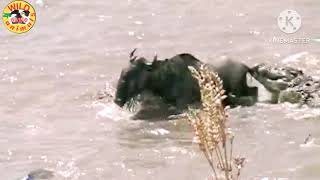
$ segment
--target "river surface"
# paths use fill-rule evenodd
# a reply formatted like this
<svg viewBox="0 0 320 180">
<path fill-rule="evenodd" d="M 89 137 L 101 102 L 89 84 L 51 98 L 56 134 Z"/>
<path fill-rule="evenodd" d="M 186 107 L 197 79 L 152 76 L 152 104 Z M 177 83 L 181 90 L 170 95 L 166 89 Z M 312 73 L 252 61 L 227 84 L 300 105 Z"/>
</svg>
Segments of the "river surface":
<svg viewBox="0 0 320 180">
<path fill-rule="evenodd" d="M 273 41 L 273 37 L 292 38 L 299 37 L 320 38 L 320 0 L 270 0 L 266 1 L 254 0 L 239 1 L 231 0 L 114 0 L 102 1 L 94 0 L 54 1 L 30 0 L 37 12 L 37 23 L 28 33 L 20 35 L 13 34 L 0 25 L 0 164 L 1 180 L 17 180 L 27 175 L 30 171 L 41 168 L 53 171 L 56 179 L 138 180 L 201 180 L 210 177 L 210 169 L 203 155 L 192 141 L 193 133 L 186 121 L 133 121 L 128 118 L 133 114 L 117 107 L 113 102 L 95 100 L 96 93 L 106 87 L 114 87 L 119 76 L 121 69 L 127 65 L 129 52 L 134 48 L 138 48 L 137 54 L 151 59 L 156 52 L 161 60 L 183 52 L 191 53 L 203 61 L 212 62 L 218 58 L 227 56 L 251 66 L 260 62 L 298 67 L 313 75 L 320 75 L 320 42 L 312 41 L 307 44 L 282 44 Z M 230 124 L 235 134 L 235 153 L 246 157 L 246 163 L 241 174 L 241 179 L 278 179 L 315 180 L 320 179 L 320 109 L 314 109 L 287 104 L 271 105 L 260 103 L 252 107 L 241 107 L 230 110 Z M 276 20 L 280 12 L 286 9 L 295 9 L 302 16 L 302 27 L 298 32 L 288 35 L 279 30 Z M 1 10 L 9 1 L 5 0 L 0 2 Z M 311 137 L 307 145 L 303 142 L 310 133 Z"/>
</svg>

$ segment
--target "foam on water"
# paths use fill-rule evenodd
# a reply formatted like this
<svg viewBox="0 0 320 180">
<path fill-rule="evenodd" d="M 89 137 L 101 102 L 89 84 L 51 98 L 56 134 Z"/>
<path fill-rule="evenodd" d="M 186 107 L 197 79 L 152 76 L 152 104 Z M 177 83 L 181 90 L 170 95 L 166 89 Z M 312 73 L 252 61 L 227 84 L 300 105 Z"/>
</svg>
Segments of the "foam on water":
<svg viewBox="0 0 320 180">
<path fill-rule="evenodd" d="M 99 102 L 93 102 L 92 107 L 96 108 L 98 111 L 96 115 L 96 117 L 97 119 L 104 118 L 110 119 L 115 121 L 124 120 L 122 119 L 127 119 L 130 117 L 129 113 L 125 111 L 121 108 L 112 102 L 107 103 L 107 104 Z"/>
<path fill-rule="evenodd" d="M 303 148 L 315 148 L 313 147 L 318 148 L 320 147 L 320 145 L 318 144 L 316 144 L 316 139 L 315 138 L 311 138 L 309 141 L 303 144 L 300 144 L 300 147 Z"/>
</svg>

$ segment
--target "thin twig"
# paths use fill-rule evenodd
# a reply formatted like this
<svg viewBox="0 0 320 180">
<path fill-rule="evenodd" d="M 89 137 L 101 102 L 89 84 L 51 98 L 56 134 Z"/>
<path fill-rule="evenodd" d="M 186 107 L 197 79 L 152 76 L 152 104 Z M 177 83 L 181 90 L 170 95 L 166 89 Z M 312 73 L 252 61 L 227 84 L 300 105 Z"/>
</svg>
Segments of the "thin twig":
<svg viewBox="0 0 320 180">
<path fill-rule="evenodd" d="M 220 168 L 223 168 L 222 159 L 222 158 L 219 153 L 217 149 L 219 148 L 217 147 L 216 146 L 215 151 L 218 161 Z"/>
<path fill-rule="evenodd" d="M 232 136 L 230 140 L 230 160 L 229 158 L 230 168 L 232 172 L 232 164 L 233 150 L 233 144 L 234 136 Z"/>
</svg>

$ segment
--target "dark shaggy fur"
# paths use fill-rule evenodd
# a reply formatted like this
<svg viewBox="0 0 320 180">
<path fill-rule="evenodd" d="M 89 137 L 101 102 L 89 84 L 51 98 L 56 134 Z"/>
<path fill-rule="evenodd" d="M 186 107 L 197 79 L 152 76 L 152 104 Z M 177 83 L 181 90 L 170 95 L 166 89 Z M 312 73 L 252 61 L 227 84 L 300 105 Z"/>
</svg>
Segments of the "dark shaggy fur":
<svg viewBox="0 0 320 180">
<path fill-rule="evenodd" d="M 152 64 L 152 68 L 148 83 L 147 84 L 147 89 L 152 91 L 156 95 L 162 97 L 165 102 L 169 104 L 173 105 L 179 108 L 185 108 L 186 105 L 196 102 L 200 101 L 200 94 L 199 87 L 196 80 L 192 76 L 187 66 L 199 67 L 200 61 L 191 55 L 189 54 L 180 54 L 169 59 L 162 61 L 156 61 Z"/>
<path fill-rule="evenodd" d="M 145 91 L 149 91 L 158 96 L 161 97 L 164 102 L 173 106 L 179 109 L 184 109 L 189 105 L 196 102 L 200 102 L 200 90 L 196 79 L 192 77 L 191 73 L 188 68 L 188 65 L 198 69 L 202 63 L 202 62 L 190 54 L 180 54 L 168 59 L 160 61 L 155 59 L 150 65 L 143 57 L 136 60 L 136 56 L 130 62 L 129 67 L 123 70 L 119 79 L 117 89 L 115 101 L 121 107 L 131 98 Z M 249 68 L 243 64 L 229 60 L 219 66 L 209 65 L 213 70 L 217 72 L 223 81 L 223 85 L 226 91 L 227 98 L 225 103 L 233 106 L 240 105 L 253 105 L 257 99 L 257 88 L 248 87 L 246 83 L 246 74 L 251 72 Z"/>
</svg>

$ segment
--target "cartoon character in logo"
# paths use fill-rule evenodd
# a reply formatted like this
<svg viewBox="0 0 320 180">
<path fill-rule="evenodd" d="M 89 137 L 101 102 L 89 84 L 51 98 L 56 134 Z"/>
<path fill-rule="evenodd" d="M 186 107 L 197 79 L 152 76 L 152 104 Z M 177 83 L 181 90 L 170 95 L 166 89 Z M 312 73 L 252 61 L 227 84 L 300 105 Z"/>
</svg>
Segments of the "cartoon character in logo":
<svg viewBox="0 0 320 180">
<path fill-rule="evenodd" d="M 10 20 L 12 24 L 25 24 L 27 23 L 29 19 L 29 15 L 30 13 L 29 11 L 21 10 L 15 10 L 11 12 L 10 15 Z"/>
<path fill-rule="evenodd" d="M 2 20 L 6 28 L 11 32 L 19 34 L 27 32 L 34 26 L 36 19 L 36 14 L 35 10 L 32 6 L 31 4 L 26 1 L 22 0 L 14 0 L 4 7 L 3 12 Z"/>
</svg>

